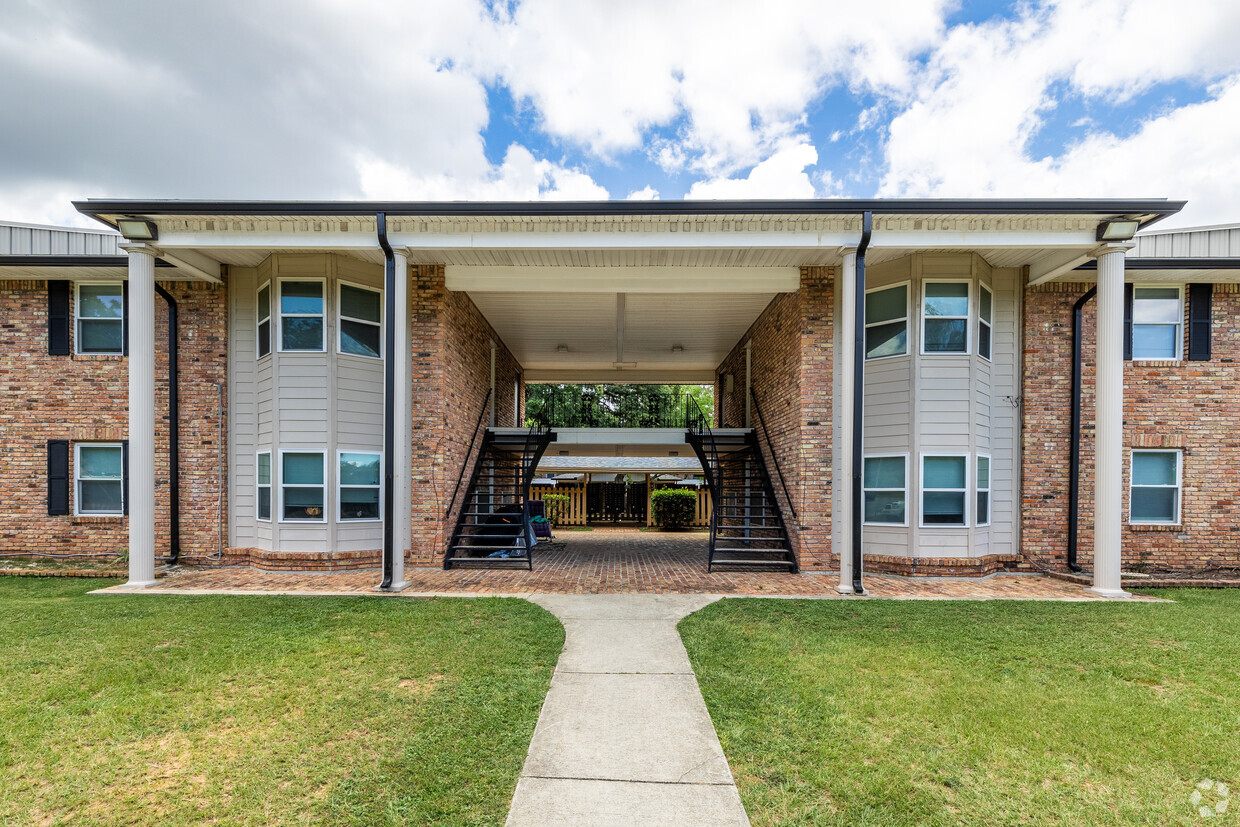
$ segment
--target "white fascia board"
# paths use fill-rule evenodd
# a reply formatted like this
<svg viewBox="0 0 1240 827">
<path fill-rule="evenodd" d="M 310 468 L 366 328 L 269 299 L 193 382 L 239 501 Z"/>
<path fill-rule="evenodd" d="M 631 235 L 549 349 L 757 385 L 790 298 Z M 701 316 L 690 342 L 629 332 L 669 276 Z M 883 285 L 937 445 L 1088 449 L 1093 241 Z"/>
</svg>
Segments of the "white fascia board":
<svg viewBox="0 0 1240 827">
<path fill-rule="evenodd" d="M 1019 249 L 1092 248 L 1097 247 L 1094 231 L 914 231 L 874 232 L 868 248 L 902 248 L 919 250 L 948 249 L 972 249 L 1013 248 Z"/>
<path fill-rule="evenodd" d="M 800 273 L 798 267 L 552 267 L 447 265 L 445 269 L 447 289 L 457 291 L 616 293 L 688 293 L 716 292 L 764 294 L 797 291 L 800 287 Z"/>
</svg>

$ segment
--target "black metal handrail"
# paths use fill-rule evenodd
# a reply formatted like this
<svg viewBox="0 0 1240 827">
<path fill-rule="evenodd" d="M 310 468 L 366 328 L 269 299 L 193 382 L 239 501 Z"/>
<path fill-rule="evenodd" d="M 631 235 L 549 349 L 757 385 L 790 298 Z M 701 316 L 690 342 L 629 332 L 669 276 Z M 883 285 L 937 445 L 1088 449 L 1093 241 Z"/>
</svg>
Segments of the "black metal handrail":
<svg viewBox="0 0 1240 827">
<path fill-rule="evenodd" d="M 469 459 L 473 452 L 473 447 L 477 439 L 478 432 L 489 408 L 489 403 L 492 391 L 488 389 L 478 418 L 472 433 L 471 438 L 467 452 L 462 462 L 454 490 L 445 512 L 444 520 L 450 516 L 462 483 L 466 468 L 470 466 Z"/>
<path fill-rule="evenodd" d="M 584 395 L 568 403 L 558 402 L 553 398 L 544 400 L 536 415 L 527 413 L 526 422 L 531 424 L 536 421 L 550 427 L 629 428 L 681 428 L 685 426 L 687 407 L 682 409 L 680 398 L 660 398 L 641 400 Z"/>
<path fill-rule="evenodd" d="M 757 397 L 752 388 L 749 388 L 750 396 L 761 430 L 778 477 L 786 500 L 794 520 L 799 519 L 793 501 L 787 488 L 784 476 L 766 426 Z"/>
<path fill-rule="evenodd" d="M 709 526 L 709 543 L 708 548 L 712 550 L 712 560 L 717 532 L 719 511 L 722 501 L 722 470 L 717 447 L 710 426 L 711 418 L 707 416 L 698 403 L 691 395 L 686 394 L 685 417 L 685 426 L 688 431 L 698 437 L 698 443 L 704 447 L 709 446 L 704 453 L 706 462 L 705 474 L 712 499 L 711 515 Z"/>
</svg>

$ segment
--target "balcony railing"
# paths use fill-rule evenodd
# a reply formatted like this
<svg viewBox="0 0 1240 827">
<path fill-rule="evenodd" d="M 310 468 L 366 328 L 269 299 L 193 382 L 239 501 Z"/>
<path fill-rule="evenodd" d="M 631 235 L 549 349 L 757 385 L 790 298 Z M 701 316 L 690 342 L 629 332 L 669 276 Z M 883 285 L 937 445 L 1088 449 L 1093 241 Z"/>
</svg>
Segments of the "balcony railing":
<svg viewBox="0 0 1240 827">
<path fill-rule="evenodd" d="M 539 424 L 556 428 L 666 428 L 683 429 L 687 427 L 686 406 L 689 397 L 685 395 L 668 398 L 638 399 L 619 397 L 595 396 L 583 397 L 569 402 L 553 399 L 546 400 L 541 404 L 531 402 L 527 407 L 526 418 L 527 425 Z"/>
</svg>

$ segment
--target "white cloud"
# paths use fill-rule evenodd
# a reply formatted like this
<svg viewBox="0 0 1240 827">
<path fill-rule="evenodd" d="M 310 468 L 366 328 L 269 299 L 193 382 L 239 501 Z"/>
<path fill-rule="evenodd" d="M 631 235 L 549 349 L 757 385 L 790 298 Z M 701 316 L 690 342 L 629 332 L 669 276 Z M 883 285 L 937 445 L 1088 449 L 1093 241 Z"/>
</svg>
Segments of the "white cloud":
<svg viewBox="0 0 1240 827">
<path fill-rule="evenodd" d="M 817 163 L 818 151 L 806 141 L 785 147 L 755 166 L 745 178 L 720 178 L 695 182 L 686 196 L 690 199 L 745 199 L 812 198 L 815 194 L 814 186 L 805 168 Z"/>
<path fill-rule="evenodd" d="M 626 197 L 627 200 L 656 200 L 660 198 L 660 194 L 658 190 L 649 185 L 641 189 L 630 192 Z"/>
</svg>

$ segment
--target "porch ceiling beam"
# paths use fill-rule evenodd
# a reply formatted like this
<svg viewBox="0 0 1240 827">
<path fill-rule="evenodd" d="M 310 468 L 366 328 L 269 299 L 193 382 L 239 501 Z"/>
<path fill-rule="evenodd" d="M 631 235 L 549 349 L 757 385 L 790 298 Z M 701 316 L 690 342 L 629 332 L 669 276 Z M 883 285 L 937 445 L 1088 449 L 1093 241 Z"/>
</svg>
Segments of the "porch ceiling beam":
<svg viewBox="0 0 1240 827">
<path fill-rule="evenodd" d="M 161 257 L 180 270 L 198 278 L 216 284 L 222 284 L 221 262 L 193 250 L 176 250 L 170 252 L 161 248 Z"/>
<path fill-rule="evenodd" d="M 1028 286 L 1036 286 L 1055 279 L 1075 269 L 1082 264 L 1092 259 L 1091 250 L 1073 250 L 1053 254 L 1031 265 L 1028 280 Z"/>
<path fill-rule="evenodd" d="M 615 293 L 620 292 L 643 293 L 771 293 L 797 291 L 800 285 L 799 269 L 794 267 L 563 267 L 446 265 L 445 272 L 447 289 L 458 291 L 561 293 Z"/>
<path fill-rule="evenodd" d="M 550 369 L 527 369 L 524 373 L 525 382 L 529 384 L 592 384 L 596 383 L 631 384 L 710 384 L 714 382 L 714 371 L 709 369 L 676 370 L 662 370 L 601 368 L 599 369 L 572 369 L 568 370 Z"/>
</svg>

